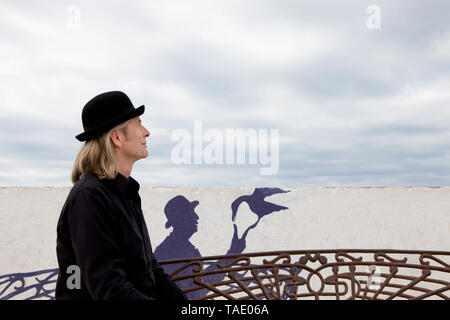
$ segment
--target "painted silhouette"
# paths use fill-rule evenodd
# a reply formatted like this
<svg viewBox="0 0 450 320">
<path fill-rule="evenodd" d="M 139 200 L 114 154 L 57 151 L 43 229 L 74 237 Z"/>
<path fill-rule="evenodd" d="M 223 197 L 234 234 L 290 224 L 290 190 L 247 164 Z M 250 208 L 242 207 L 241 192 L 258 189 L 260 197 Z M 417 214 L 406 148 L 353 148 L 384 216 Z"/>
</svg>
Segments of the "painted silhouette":
<svg viewBox="0 0 450 320">
<path fill-rule="evenodd" d="M 164 210 L 167 220 L 165 227 L 168 228 L 173 227 L 172 231 L 159 246 L 155 249 L 154 254 L 158 260 L 185 258 L 202 257 L 200 252 L 189 240 L 196 231 L 199 217 L 195 211 L 198 201 L 190 201 L 180 194 L 167 202 Z M 231 204 L 232 214 L 232 218 L 234 231 L 230 247 L 226 254 L 234 254 L 243 252 L 246 246 L 246 238 L 250 230 L 256 227 L 262 217 L 277 211 L 288 209 L 287 207 L 281 206 L 265 201 L 265 197 L 275 194 L 290 192 L 277 188 L 256 188 L 252 195 L 245 195 L 238 198 Z M 239 205 L 243 202 L 247 202 L 250 208 L 258 217 L 257 221 L 246 229 L 241 238 L 238 237 L 238 232 L 236 224 L 234 222 L 238 211 Z M 183 291 L 194 286 L 193 281 L 188 279 L 177 283 Z M 206 294 L 202 291 L 194 291 L 187 293 L 189 299 L 195 299 Z M 204 280 L 211 282 L 216 282 L 222 280 L 224 275 L 213 275 Z M 164 266 L 166 272 L 171 274 L 178 268 L 177 264 Z M 204 271 L 210 271 L 216 268 L 215 264 L 211 264 Z M 222 265 L 231 261 L 221 261 Z M 190 270 L 187 270 L 181 274 L 188 274 Z"/>
<path fill-rule="evenodd" d="M 197 232 L 198 216 L 195 212 L 195 207 L 200 203 L 197 201 L 190 202 L 183 196 L 179 195 L 168 201 L 164 209 L 167 220 L 165 227 L 168 228 L 173 227 L 173 230 L 159 246 L 155 249 L 154 253 L 157 259 L 161 260 L 192 257 L 202 257 L 199 251 L 189 240 L 192 235 Z"/>
<path fill-rule="evenodd" d="M 274 194 L 290 192 L 277 188 L 255 188 L 255 189 L 252 195 L 245 195 L 238 198 L 234 201 L 231 206 L 232 210 L 232 221 L 235 222 L 239 206 L 242 202 L 246 202 L 249 206 L 250 210 L 257 215 L 258 219 L 253 225 L 249 226 L 243 234 L 242 238 L 246 237 L 249 230 L 255 228 L 263 216 L 270 214 L 277 211 L 288 209 L 287 207 L 274 204 L 265 200 L 265 198 Z"/>
</svg>

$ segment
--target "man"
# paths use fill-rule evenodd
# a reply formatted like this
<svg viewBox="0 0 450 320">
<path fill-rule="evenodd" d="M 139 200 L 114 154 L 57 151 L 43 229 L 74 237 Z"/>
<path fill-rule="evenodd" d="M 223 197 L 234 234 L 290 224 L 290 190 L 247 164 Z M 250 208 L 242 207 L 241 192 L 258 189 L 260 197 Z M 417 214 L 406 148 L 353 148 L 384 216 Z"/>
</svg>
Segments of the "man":
<svg viewBox="0 0 450 320">
<path fill-rule="evenodd" d="M 55 295 L 56 299 L 92 299 L 149 300 L 160 299 L 183 300 L 187 297 L 161 268 L 154 256 L 141 207 L 141 200 L 138 193 L 140 185 L 130 176 L 134 162 L 148 156 L 146 140 L 151 133 L 143 126 L 139 117 L 144 113 L 145 107 L 134 108 L 129 98 L 123 92 L 113 91 L 101 94 L 95 97 L 84 106 L 82 113 L 84 132 L 76 136 L 79 141 L 86 141 L 75 160 L 72 176 L 73 186 L 63 207 L 57 226 L 57 254 L 59 269 Z M 80 279 L 76 280 L 78 270 Z"/>
</svg>

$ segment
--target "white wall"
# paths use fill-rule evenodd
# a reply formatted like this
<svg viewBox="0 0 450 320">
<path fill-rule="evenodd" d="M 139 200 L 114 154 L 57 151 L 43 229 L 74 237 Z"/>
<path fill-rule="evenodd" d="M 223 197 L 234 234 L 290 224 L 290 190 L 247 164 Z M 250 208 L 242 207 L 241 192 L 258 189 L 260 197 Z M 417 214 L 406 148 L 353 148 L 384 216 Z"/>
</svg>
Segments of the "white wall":
<svg viewBox="0 0 450 320">
<path fill-rule="evenodd" d="M 423 187 L 351 188 L 334 188 L 292 188 L 290 192 L 269 196 L 266 200 L 290 208 L 263 217 L 257 227 L 248 233 L 245 252 L 304 249 L 364 248 L 440 250 L 450 251 L 450 187 L 429 188 Z M 0 275 L 15 272 L 26 272 L 57 267 L 56 252 L 56 224 L 69 188 L 0 188 Z M 192 201 L 197 199 L 200 203 L 195 210 L 200 217 L 197 231 L 190 240 L 200 251 L 203 256 L 225 254 L 229 247 L 233 232 L 231 217 L 231 203 L 239 196 L 253 194 L 253 188 L 140 188 L 144 212 L 154 249 L 171 231 L 164 227 L 166 220 L 163 209 L 168 200 L 180 194 Z M 240 208 L 236 222 L 240 233 L 257 218 L 244 203 Z"/>
</svg>

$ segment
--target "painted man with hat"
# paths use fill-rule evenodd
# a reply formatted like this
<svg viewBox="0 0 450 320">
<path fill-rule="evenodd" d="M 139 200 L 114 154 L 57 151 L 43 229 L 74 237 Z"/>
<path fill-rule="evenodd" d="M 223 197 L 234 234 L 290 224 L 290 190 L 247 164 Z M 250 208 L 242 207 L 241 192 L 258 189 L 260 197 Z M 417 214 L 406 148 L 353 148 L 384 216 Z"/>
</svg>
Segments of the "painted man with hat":
<svg viewBox="0 0 450 320">
<path fill-rule="evenodd" d="M 57 226 L 57 254 L 59 269 L 55 295 L 55 299 L 150 300 L 185 300 L 186 296 L 161 268 L 153 253 L 147 228 L 141 208 L 138 182 L 131 177 L 131 171 L 135 162 L 148 156 L 146 140 L 151 134 L 141 123 L 140 116 L 144 113 L 145 107 L 135 108 L 126 94 L 118 90 L 101 94 L 90 100 L 83 108 L 82 117 L 84 132 L 75 137 L 84 143 L 76 158 L 71 177 L 74 184 L 63 207 Z M 80 274 L 79 285 L 73 285 L 73 277 L 78 269 Z"/>
<path fill-rule="evenodd" d="M 182 195 L 178 195 L 168 201 L 164 209 L 167 220 L 165 226 L 167 229 L 173 227 L 172 231 L 155 249 L 155 256 L 159 259 L 169 259 L 202 257 L 200 252 L 189 240 L 193 234 L 197 232 L 197 228 L 199 217 L 195 211 L 199 201 L 190 201 Z M 246 243 L 245 236 L 239 239 L 236 226 L 234 223 L 234 232 L 230 248 L 226 254 L 232 254 L 241 253 L 245 249 Z M 203 290 L 189 291 L 187 295 L 189 299 L 195 300 L 207 294 L 208 290 Z M 178 282 L 179 287 L 186 291 L 191 288 L 196 286 L 191 279 L 186 279 Z M 211 283 L 220 282 L 223 278 L 223 274 L 213 274 L 208 276 L 204 276 L 203 280 Z M 172 273 L 178 269 L 182 265 L 174 264 L 164 265 L 165 272 Z M 186 268 L 176 275 L 181 277 L 192 274 L 192 268 Z M 204 272 L 212 271 L 217 269 L 216 262 L 208 266 L 204 265 Z M 222 260 L 221 264 L 225 265 L 233 260 Z"/>
</svg>

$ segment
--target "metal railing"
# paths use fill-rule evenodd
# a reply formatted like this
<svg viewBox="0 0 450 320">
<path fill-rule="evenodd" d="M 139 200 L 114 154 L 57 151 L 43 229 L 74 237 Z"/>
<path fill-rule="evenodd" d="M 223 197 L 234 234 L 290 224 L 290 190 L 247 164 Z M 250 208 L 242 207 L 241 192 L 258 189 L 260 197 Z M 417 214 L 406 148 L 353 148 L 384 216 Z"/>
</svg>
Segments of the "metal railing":
<svg viewBox="0 0 450 320">
<path fill-rule="evenodd" d="M 398 299 L 450 299 L 450 252 L 440 251 L 417 251 L 395 250 L 365 250 L 350 249 L 346 250 L 308 250 L 265 252 L 160 261 L 160 263 L 173 279 L 186 293 L 190 299 L 210 300 L 215 299 L 259 300 L 338 299 L 379 299 L 383 300 Z M 0 277 L 0 300 L 11 299 L 53 299 L 58 268 L 33 272 L 8 274 Z"/>
<path fill-rule="evenodd" d="M 191 298 L 206 300 L 215 299 L 245 300 L 250 299 L 284 300 L 313 299 L 382 299 L 443 299 L 448 300 L 450 296 L 450 252 L 390 250 L 350 250 L 311 250 L 266 252 L 165 261 L 160 263 L 166 268 L 170 266 L 172 279 L 176 281 Z"/>
</svg>

